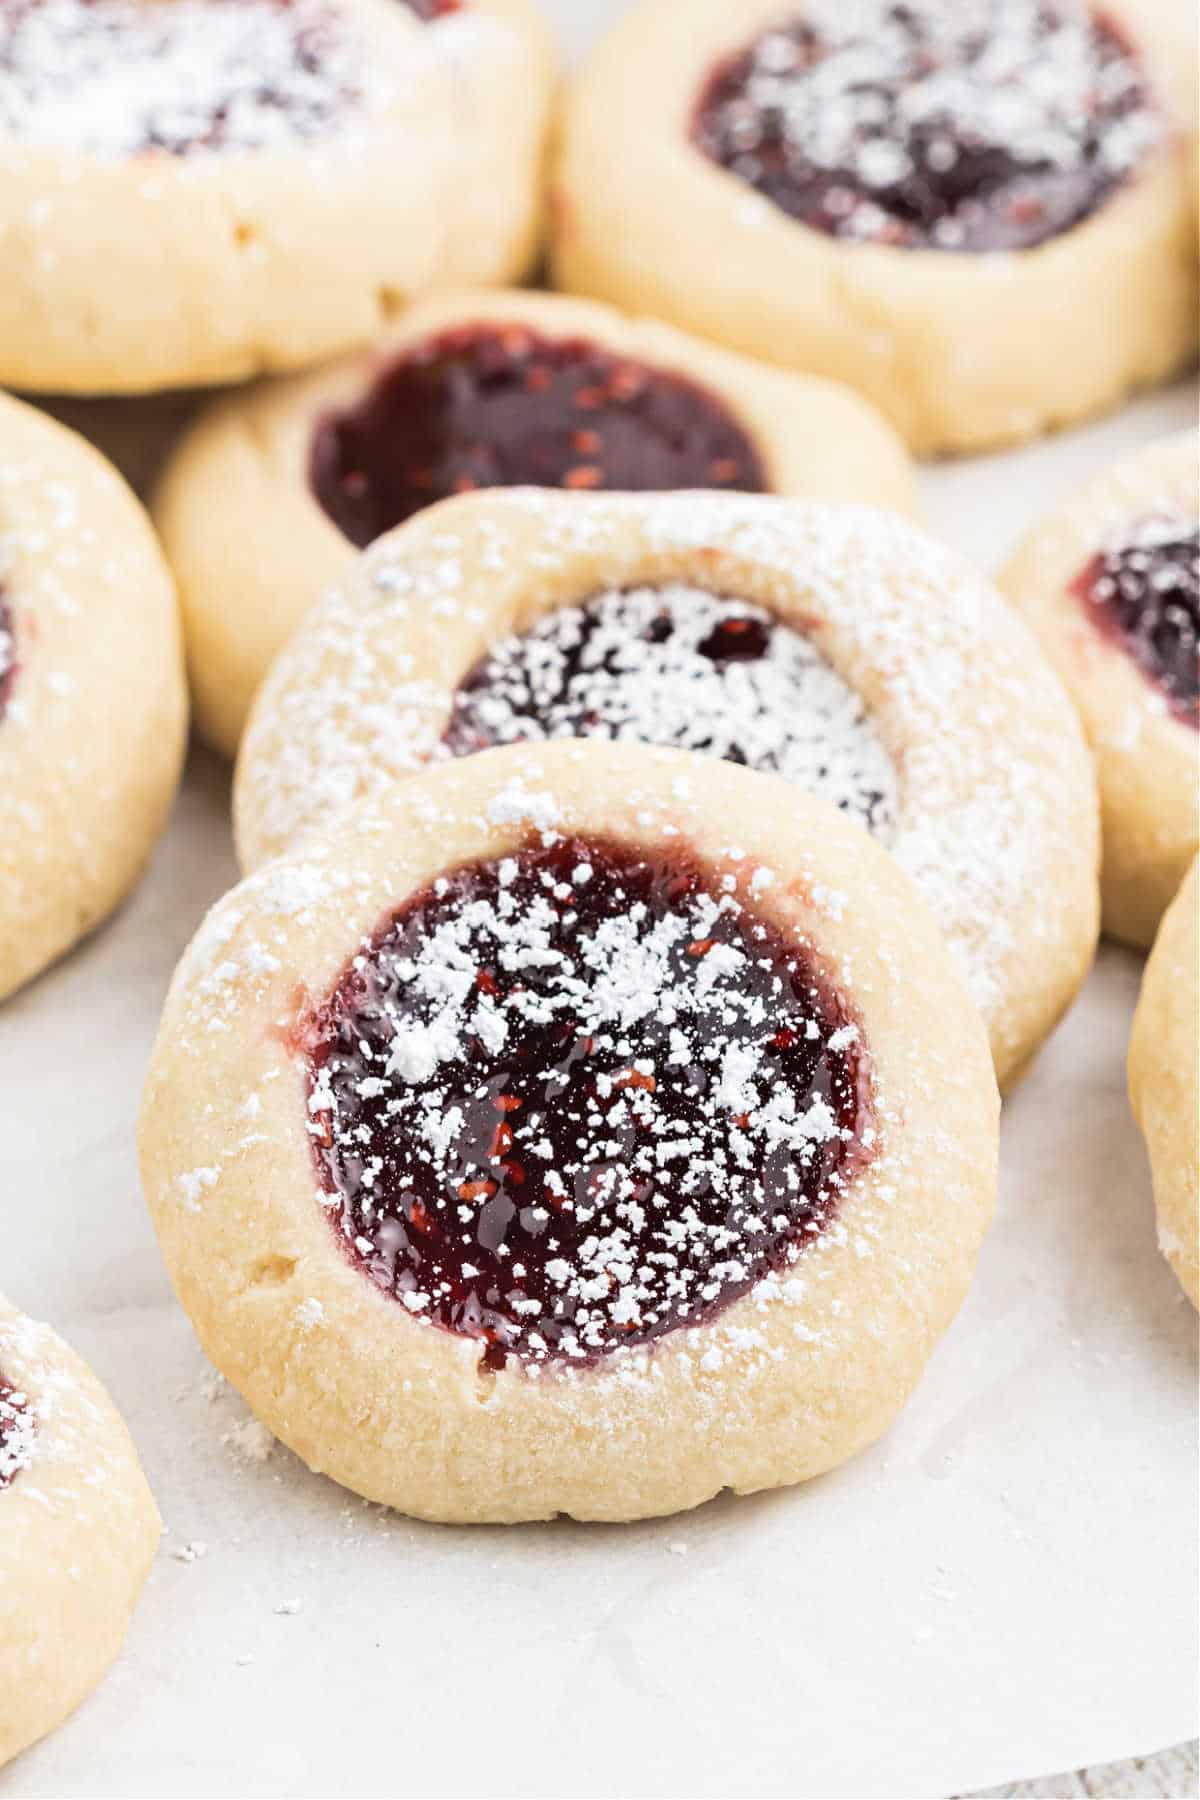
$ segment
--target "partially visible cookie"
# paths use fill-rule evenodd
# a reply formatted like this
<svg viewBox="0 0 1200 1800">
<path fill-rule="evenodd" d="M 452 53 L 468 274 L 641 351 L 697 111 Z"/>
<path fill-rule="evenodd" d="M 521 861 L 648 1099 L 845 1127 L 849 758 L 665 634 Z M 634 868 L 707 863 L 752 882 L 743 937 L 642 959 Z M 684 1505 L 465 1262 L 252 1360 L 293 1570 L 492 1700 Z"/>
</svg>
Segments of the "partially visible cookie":
<svg viewBox="0 0 1200 1800">
<path fill-rule="evenodd" d="M 69 0 L 22 0 L 0 8 L 0 383 L 48 392 L 119 393 L 219 382 L 320 361 L 369 339 L 419 292 L 457 282 L 510 280 L 527 271 L 540 225 L 543 147 L 556 64 L 545 29 L 524 0 Z"/>
<path fill-rule="evenodd" d="M 166 820 L 179 775 L 186 739 L 186 698 L 174 588 L 148 520 L 121 478 L 90 445 L 37 410 L 0 394 L 0 998 L 34 976 L 110 913 L 134 885 Z"/>
<path fill-rule="evenodd" d="M 160 1520 L 126 1428 L 105 1391 L 84 1363 L 46 1326 L 27 1318 L 0 1296 L 0 1765 L 57 1726 L 91 1693 L 119 1651 L 159 1540 Z"/>
<path fill-rule="evenodd" d="M 1094 774 L 1071 703 L 1024 625 L 974 569 L 901 519 L 869 508 L 734 494 L 558 494 L 521 489 L 446 500 L 377 542 L 301 626 L 264 683 L 243 742 L 235 786 L 235 827 L 245 868 L 325 828 L 340 808 L 441 761 L 500 743 L 578 736 L 661 743 L 744 764 L 788 781 L 832 801 L 889 847 L 930 902 L 989 1027 L 1001 1087 L 1012 1084 L 1072 999 L 1092 962 L 1098 925 L 1098 830 Z"/>
<path fill-rule="evenodd" d="M 155 505 L 156 521 L 180 587 L 198 728 L 220 749 L 232 756 L 252 698 L 272 659 L 325 586 L 345 576 L 357 549 L 430 503 L 471 489 L 530 484 L 577 489 L 739 488 L 835 499 L 861 498 L 906 511 L 913 505 L 912 477 L 905 453 L 889 427 L 851 391 L 820 379 L 793 376 L 605 307 L 546 294 L 471 293 L 421 304 L 369 351 L 314 374 L 221 398 L 193 425 L 168 466 Z"/>
<path fill-rule="evenodd" d="M 1200 867 L 1195 862 L 1163 920 L 1145 970 L 1129 1053 L 1129 1087 L 1133 1108 L 1145 1138 L 1150 1159 L 1160 1246 L 1194 1305 L 1200 1307 L 1200 1245 L 1198 1241 L 1198 1195 L 1200 1191 L 1200 895 Z"/>
<path fill-rule="evenodd" d="M 143 1181 L 171 1277 L 208 1353 L 268 1426 L 311 1464 L 370 1498 L 434 1520 L 637 1519 L 811 1477 L 846 1460 L 891 1424 L 966 1292 L 995 1195 L 998 1101 L 983 1027 L 928 910 L 897 864 L 831 807 L 771 777 L 677 751 L 582 741 L 488 750 L 371 797 L 330 831 L 248 878 L 212 911 L 176 972 L 147 1081 L 140 1134 Z"/>
<path fill-rule="evenodd" d="M 1033 529 L 1001 573 L 1001 587 L 1025 614 L 1079 709 L 1097 763 L 1103 824 L 1102 892 L 1104 930 L 1137 948 L 1149 946 L 1200 842 L 1200 542 L 1197 436 L 1190 430 L 1137 451 L 1103 473 Z"/>
<path fill-rule="evenodd" d="M 1025 438 L 1097 411 L 1186 363 L 1196 346 L 1194 153 L 1196 60 L 1183 9 L 1119 0 L 1093 8 L 1079 0 L 640 0 L 619 21 L 582 70 L 568 98 L 554 177 L 553 264 L 558 286 L 662 317 L 747 353 L 844 380 L 872 399 L 920 454 L 969 451 Z"/>
</svg>

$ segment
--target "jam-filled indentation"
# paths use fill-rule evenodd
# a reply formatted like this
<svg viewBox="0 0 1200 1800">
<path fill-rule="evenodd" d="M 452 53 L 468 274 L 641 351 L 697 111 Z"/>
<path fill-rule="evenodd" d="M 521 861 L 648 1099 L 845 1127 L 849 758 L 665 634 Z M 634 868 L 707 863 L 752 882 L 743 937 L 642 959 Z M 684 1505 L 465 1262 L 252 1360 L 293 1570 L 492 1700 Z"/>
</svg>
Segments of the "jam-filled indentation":
<svg viewBox="0 0 1200 1800">
<path fill-rule="evenodd" d="M 425 23 L 464 9 L 465 0 L 404 0 L 405 4 Z"/>
<path fill-rule="evenodd" d="M 23 1469 L 27 1468 L 32 1458 L 35 1430 L 34 1420 L 26 1394 L 12 1386 L 0 1375 L 0 1489 L 7 1487 Z"/>
<path fill-rule="evenodd" d="M 1180 513 L 1168 510 L 1149 515 L 1095 555 L 1072 585 L 1097 629 L 1121 647 L 1163 695 L 1175 717 L 1195 728 L 1200 724 L 1200 526 Z"/>
<path fill-rule="evenodd" d="M 0 721 L 4 717 L 17 676 L 17 652 L 15 620 L 12 609 L 0 587 Z"/>
<path fill-rule="evenodd" d="M 817 0 L 799 18 L 778 24 L 712 71 L 698 102 L 691 134 L 699 150 L 803 225 L 843 240 L 945 251 L 980 252 L 1030 249 L 1076 226 L 1102 206 L 1161 137 L 1165 126 L 1135 51 L 1109 17 L 1069 0 Z"/>
<path fill-rule="evenodd" d="M 307 1026 L 309 1132 L 332 1225 L 362 1271 L 418 1319 L 481 1342 L 483 1367 L 595 1359 L 707 1320 L 794 1261 L 827 1225 L 875 1139 L 867 1048 L 844 1000 L 810 954 L 723 886 L 714 892 L 684 851 L 666 860 L 606 841 L 546 835 L 509 858 L 462 867 L 407 901 L 355 958 Z M 751 893 L 772 880 L 761 870 L 746 873 Z"/>
<path fill-rule="evenodd" d="M 28 0 L 0 0 L 0 133 L 50 150 L 112 159 L 155 152 L 178 157 L 201 151 L 247 152 L 324 138 L 362 103 L 365 71 L 361 49 L 344 14 L 325 0 Z"/>
<path fill-rule="evenodd" d="M 899 808 L 895 770 L 860 697 L 820 654 L 809 639 L 761 607 L 676 583 L 610 592 L 548 614 L 525 633 L 500 640 L 466 676 L 457 691 L 444 743 L 455 756 L 506 743 L 593 736 L 690 749 L 782 776 L 831 801 L 885 841 L 891 834 Z"/>
<path fill-rule="evenodd" d="M 683 488 L 767 489 L 766 473 L 753 443 L 722 400 L 689 379 L 614 354 L 581 338 L 552 339 L 522 327 L 481 324 L 448 329 L 387 363 L 355 404 L 320 421 L 314 434 L 310 466 L 311 487 L 323 510 L 346 537 L 360 548 L 437 500 L 478 489 L 525 485 L 556 488 L 664 491 Z"/>
</svg>

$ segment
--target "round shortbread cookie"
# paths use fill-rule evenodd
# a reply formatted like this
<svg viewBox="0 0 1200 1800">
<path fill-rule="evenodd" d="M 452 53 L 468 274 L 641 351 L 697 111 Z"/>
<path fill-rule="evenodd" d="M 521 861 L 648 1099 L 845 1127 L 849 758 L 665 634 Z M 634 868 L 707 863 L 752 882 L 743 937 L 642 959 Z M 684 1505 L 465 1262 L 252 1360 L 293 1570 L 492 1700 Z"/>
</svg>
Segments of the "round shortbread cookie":
<svg viewBox="0 0 1200 1800">
<path fill-rule="evenodd" d="M 968 451 L 1023 438 L 1095 412 L 1187 362 L 1196 346 L 1194 167 L 1195 51 L 1180 10 L 1129 0 L 1091 9 L 1077 0 L 793 0 L 645 0 L 622 18 L 582 71 L 566 106 L 552 207 L 554 268 L 559 286 L 660 316 L 747 353 L 844 380 L 873 400 L 919 453 Z"/>
<path fill-rule="evenodd" d="M 977 572 L 901 519 L 865 508 L 721 494 L 566 496 L 522 490 L 447 501 L 378 542 L 302 626 L 264 684 L 242 747 L 235 788 L 235 822 L 243 866 L 252 868 L 321 827 L 341 808 L 437 761 L 490 743 L 578 735 L 650 740 L 740 761 L 824 794 L 873 831 L 905 867 L 932 906 L 988 1025 L 1001 1086 L 1011 1085 L 1074 996 L 1090 965 L 1096 940 L 1098 835 L 1094 775 L 1074 710 L 1028 631 Z"/>
<path fill-rule="evenodd" d="M 172 583 L 148 520 L 120 477 L 89 444 L 34 409 L 0 395 L 0 998 L 33 977 L 109 914 L 136 883 L 167 816 L 178 779 L 186 740 L 186 700 L 179 626 Z"/>
<path fill-rule="evenodd" d="M 896 863 L 832 808 L 769 777 L 678 752 L 577 741 L 497 750 L 441 767 L 366 801 L 337 827 L 247 879 L 211 912 L 175 975 L 148 1080 L 140 1128 L 143 1180 L 171 1277 L 207 1351 L 266 1424 L 313 1466 L 373 1499 L 434 1520 L 633 1519 L 695 1506 L 727 1486 L 743 1492 L 805 1479 L 839 1464 L 888 1428 L 964 1295 L 993 1202 L 998 1101 L 983 1028 L 927 909 Z"/>
</svg>

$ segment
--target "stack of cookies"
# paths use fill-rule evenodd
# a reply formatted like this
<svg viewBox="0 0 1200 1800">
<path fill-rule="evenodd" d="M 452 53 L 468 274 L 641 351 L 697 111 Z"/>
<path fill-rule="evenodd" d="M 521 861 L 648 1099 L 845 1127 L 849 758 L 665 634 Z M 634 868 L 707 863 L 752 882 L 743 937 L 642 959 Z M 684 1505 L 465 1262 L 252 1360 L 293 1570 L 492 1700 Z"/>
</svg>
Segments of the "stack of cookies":
<svg viewBox="0 0 1200 1800">
<path fill-rule="evenodd" d="M 1183 367 L 1195 352 L 1194 61 L 1149 0 L 857 0 L 640 0 L 561 96 L 555 51 L 532 0 L 0 0 L 0 381 L 27 397 L 0 399 L 0 995 L 38 976 L 129 893 L 167 821 L 188 724 L 230 760 L 241 882 L 204 920 L 172 983 L 142 1107 L 143 1184 L 172 1280 L 208 1354 L 280 1439 L 356 1492 L 432 1520 L 635 1519 L 816 1476 L 875 1440 L 895 1418 L 967 1291 L 995 1200 L 999 1096 L 1021 1076 L 1086 979 L 1100 930 L 1152 954 L 1133 1040 L 1131 1093 L 1151 1151 L 1162 1247 L 1197 1300 L 1197 729 L 1200 586 L 1195 435 L 1150 445 L 1033 527 L 996 586 L 915 526 L 912 457 L 991 450 L 1084 417 Z M 43 1327 L 0 1307 L 0 1761 L 52 1727 L 96 1681 L 117 1647 L 157 1538 L 157 1516 L 122 1424 L 90 1374 Z M 50 413 L 82 419 L 152 486 L 149 517 L 107 459 Z M 146 457 L 153 416 L 111 397 L 149 395 L 170 454 Z M 556 292 L 523 289 L 546 249 Z"/>
</svg>

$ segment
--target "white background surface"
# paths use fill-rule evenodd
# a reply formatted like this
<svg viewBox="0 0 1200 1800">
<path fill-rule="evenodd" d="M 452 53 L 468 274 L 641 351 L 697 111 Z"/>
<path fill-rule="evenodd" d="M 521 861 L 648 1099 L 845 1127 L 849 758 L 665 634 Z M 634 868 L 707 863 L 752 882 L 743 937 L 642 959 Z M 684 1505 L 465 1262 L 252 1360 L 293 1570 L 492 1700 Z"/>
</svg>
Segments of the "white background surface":
<svg viewBox="0 0 1200 1800">
<path fill-rule="evenodd" d="M 802 1490 L 714 1504 L 681 1519 L 634 1527 L 435 1528 L 371 1509 L 266 1443 L 235 1395 L 214 1380 L 169 1292 L 138 1190 L 132 1138 L 138 1092 L 169 971 L 206 907 L 233 878 L 224 771 L 199 754 L 149 879 L 113 925 L 0 1013 L 1 1178 L 7 1201 L 3 1285 L 17 1303 L 57 1324 L 108 1382 L 137 1439 L 169 1529 L 124 1657 L 91 1704 L 0 1778 L 3 1795 L 722 1796 L 932 1796 L 1154 1749 L 1196 1732 L 1196 1318 L 1156 1250 L 1148 1175 L 1124 1094 L 1124 1057 L 1140 959 L 1107 949 L 1081 1001 L 1005 1111 L 1001 1207 L 971 1297 L 897 1429 L 860 1461 Z M 1194 418 L 1194 395 L 1181 389 L 1066 439 L 924 476 L 927 523 L 992 568 L 1034 513 L 1120 450 Z M 606 0 L 546 2 L 557 16 L 608 15 Z M 199 1539 L 207 1552 L 191 1562 L 172 1554 Z"/>
</svg>

